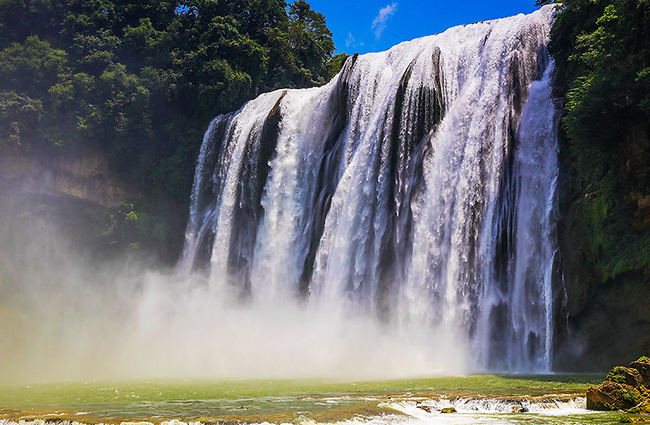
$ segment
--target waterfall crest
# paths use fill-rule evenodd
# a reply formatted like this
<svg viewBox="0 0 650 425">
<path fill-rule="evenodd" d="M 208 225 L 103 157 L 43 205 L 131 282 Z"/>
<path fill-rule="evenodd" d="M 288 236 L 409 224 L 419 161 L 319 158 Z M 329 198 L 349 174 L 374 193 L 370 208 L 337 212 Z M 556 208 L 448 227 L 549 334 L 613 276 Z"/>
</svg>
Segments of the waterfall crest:
<svg viewBox="0 0 650 425">
<path fill-rule="evenodd" d="M 555 253 L 553 211 L 557 173 L 556 113 L 551 94 L 552 61 L 545 50 L 553 12 L 549 5 L 534 13 L 453 28 L 440 34 L 402 43 L 385 52 L 350 57 L 337 77 L 321 88 L 277 91 L 259 96 L 236 112 L 215 118 L 205 135 L 197 165 L 184 251 L 179 268 L 206 270 L 212 290 L 237 290 L 242 297 L 266 305 L 299 299 L 310 308 L 373 317 L 394 331 L 415 330 L 415 334 L 446 338 L 472 352 L 472 367 L 491 370 L 548 371 L 551 363 L 552 323 L 551 272 Z"/>
</svg>

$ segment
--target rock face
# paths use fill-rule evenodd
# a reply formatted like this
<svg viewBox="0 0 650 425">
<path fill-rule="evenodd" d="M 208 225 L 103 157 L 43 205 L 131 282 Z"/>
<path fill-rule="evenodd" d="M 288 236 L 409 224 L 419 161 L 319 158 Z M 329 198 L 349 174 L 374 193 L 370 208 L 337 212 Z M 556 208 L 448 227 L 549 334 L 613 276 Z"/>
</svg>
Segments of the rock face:
<svg viewBox="0 0 650 425">
<path fill-rule="evenodd" d="M 605 194 L 604 186 L 595 181 L 578 182 L 568 146 L 562 147 L 561 164 L 558 235 L 560 258 L 554 283 L 556 321 L 554 332 L 553 369 L 557 371 L 584 372 L 606 371 L 617 364 L 629 362 L 650 351 L 650 275 L 650 270 L 646 265 L 650 234 L 650 145 L 646 131 L 638 128 L 631 128 L 620 153 L 620 165 L 610 172 L 617 183 Z"/>
<path fill-rule="evenodd" d="M 0 182 L 11 187 L 16 190 L 33 194 L 65 195 L 97 203 L 103 206 L 114 206 L 124 201 L 127 196 L 138 194 L 138 189 L 124 183 L 110 170 L 108 158 L 99 153 L 89 153 L 81 156 L 66 156 L 60 155 L 50 156 L 0 155 Z"/>
<path fill-rule="evenodd" d="M 575 229 L 565 237 L 563 250 L 564 274 L 559 282 L 557 292 L 564 297 L 554 304 L 562 307 L 554 316 L 563 320 L 556 322 L 554 348 L 554 371 L 586 372 L 606 371 L 619 362 L 629 362 L 650 351 L 650 302 L 650 273 L 642 270 L 629 271 L 612 278 L 602 281 L 593 270 L 593 266 L 586 258 L 584 253 L 585 247 Z"/>
<path fill-rule="evenodd" d="M 618 366 L 612 369 L 608 374 L 603 384 L 598 387 L 590 387 L 586 394 L 587 400 L 587 408 L 591 410 L 625 410 L 631 413 L 650 413 L 650 391 L 647 389 L 650 382 L 647 378 L 650 371 L 650 360 L 645 357 L 631 363 L 629 367 Z"/>
</svg>

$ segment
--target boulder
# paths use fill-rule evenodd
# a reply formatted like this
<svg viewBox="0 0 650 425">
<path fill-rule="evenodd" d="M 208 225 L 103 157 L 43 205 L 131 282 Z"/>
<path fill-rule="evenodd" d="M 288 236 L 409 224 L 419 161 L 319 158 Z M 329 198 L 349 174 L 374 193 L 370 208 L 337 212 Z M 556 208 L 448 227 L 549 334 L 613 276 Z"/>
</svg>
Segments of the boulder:
<svg viewBox="0 0 650 425">
<path fill-rule="evenodd" d="M 607 381 L 598 387 L 591 386 L 587 392 L 587 408 L 590 410 L 624 410 L 636 406 L 639 395 L 638 391 L 633 387 L 629 385 L 610 381 Z"/>
<path fill-rule="evenodd" d="M 634 413 L 646 413 L 650 412 L 650 392 L 647 387 L 650 382 L 648 378 L 650 374 L 650 362 L 644 357 L 636 361 L 631 363 L 629 367 L 618 366 L 613 368 L 608 374 L 604 383 L 597 387 L 591 386 L 588 390 L 586 395 L 587 399 L 587 408 L 591 410 L 625 410 Z"/>
<path fill-rule="evenodd" d="M 433 411 L 432 407 L 427 405 L 419 404 L 419 403 L 415 406 L 429 413 L 432 413 Z"/>
<path fill-rule="evenodd" d="M 622 384 L 626 384 L 633 387 L 638 387 L 643 385 L 643 379 L 641 375 L 637 369 L 630 367 L 616 366 L 609 372 L 605 380 Z"/>
<path fill-rule="evenodd" d="M 650 390 L 650 359 L 646 357 L 643 357 L 638 360 L 631 363 L 629 367 L 638 371 L 641 379 L 641 384 Z"/>
</svg>

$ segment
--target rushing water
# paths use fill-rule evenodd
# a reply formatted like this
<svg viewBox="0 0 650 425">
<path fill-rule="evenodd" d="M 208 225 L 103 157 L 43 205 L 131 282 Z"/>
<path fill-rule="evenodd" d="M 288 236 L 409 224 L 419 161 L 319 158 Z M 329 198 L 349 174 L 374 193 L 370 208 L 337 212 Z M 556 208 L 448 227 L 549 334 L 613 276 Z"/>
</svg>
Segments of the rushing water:
<svg viewBox="0 0 650 425">
<path fill-rule="evenodd" d="M 211 291 L 233 291 L 259 309 L 280 306 L 292 300 L 331 317 L 368 316 L 396 335 L 409 335 L 437 346 L 437 354 L 454 352 L 455 361 L 479 370 L 549 371 L 552 358 L 553 300 L 551 277 L 555 253 L 553 212 L 557 172 L 557 147 L 551 83 L 553 64 L 545 49 L 552 16 L 551 5 L 531 14 L 453 28 L 440 34 L 403 43 L 385 52 L 350 57 L 337 77 L 321 89 L 281 90 L 261 95 L 236 112 L 215 118 L 206 133 L 198 160 L 181 268 L 207 270 Z M 463 352 L 473 355 L 462 361 Z"/>
</svg>

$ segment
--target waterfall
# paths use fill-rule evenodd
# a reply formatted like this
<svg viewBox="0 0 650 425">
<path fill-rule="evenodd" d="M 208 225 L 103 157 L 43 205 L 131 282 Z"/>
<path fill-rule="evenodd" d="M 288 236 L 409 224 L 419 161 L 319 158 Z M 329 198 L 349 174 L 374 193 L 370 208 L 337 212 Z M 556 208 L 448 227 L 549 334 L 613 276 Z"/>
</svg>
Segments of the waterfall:
<svg viewBox="0 0 650 425">
<path fill-rule="evenodd" d="M 241 298 L 268 305 L 289 300 L 315 308 L 371 317 L 396 332 L 411 330 L 453 340 L 472 353 L 473 368 L 516 371 L 548 371 L 551 365 L 552 321 L 551 270 L 555 253 L 553 210 L 557 172 L 556 114 L 551 93 L 552 62 L 545 49 L 554 10 L 547 5 L 534 13 L 452 28 L 443 33 L 399 44 L 388 51 L 349 57 L 340 73 L 328 84 L 320 88 L 266 92 L 233 113 L 216 117 L 206 132 L 197 165 L 181 268 L 204 270 L 212 291 L 236 290 Z"/>
</svg>

